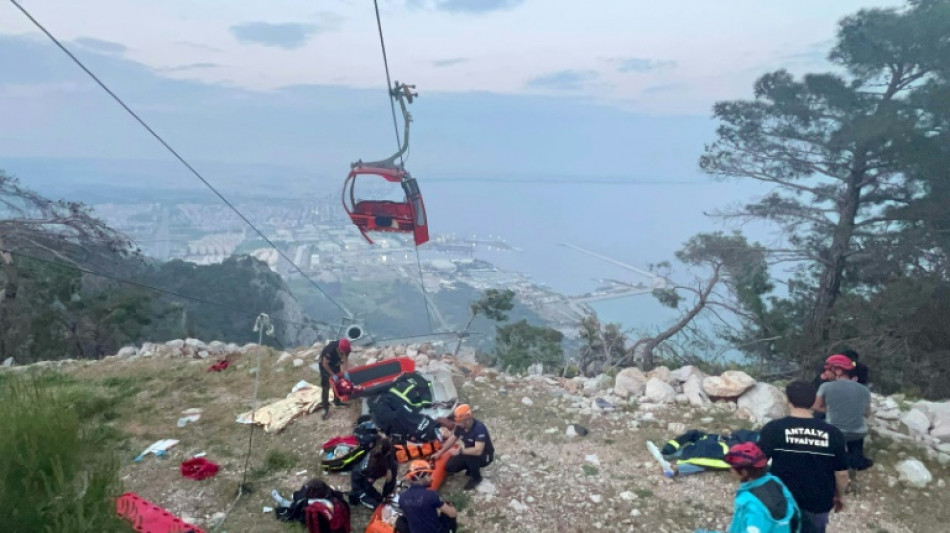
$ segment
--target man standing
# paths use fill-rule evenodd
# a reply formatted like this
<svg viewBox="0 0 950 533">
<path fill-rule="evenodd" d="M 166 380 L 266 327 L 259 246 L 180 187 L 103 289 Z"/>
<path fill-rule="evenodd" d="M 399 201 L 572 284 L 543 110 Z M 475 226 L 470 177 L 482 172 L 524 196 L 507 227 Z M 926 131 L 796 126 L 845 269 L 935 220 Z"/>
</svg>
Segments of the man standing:
<svg viewBox="0 0 950 533">
<path fill-rule="evenodd" d="M 431 457 L 434 461 L 446 453 L 452 455 L 446 463 L 445 469 L 447 473 L 455 473 L 465 470 L 470 478 L 462 490 L 472 490 L 482 481 L 480 469 L 490 464 L 493 460 L 495 451 L 487 428 L 482 422 L 474 419 L 470 406 L 466 404 L 461 404 L 454 410 L 455 425 L 454 432 L 446 441 L 442 448 Z M 463 445 L 461 449 L 454 446 L 460 439 Z"/>
<path fill-rule="evenodd" d="M 767 423 L 760 432 L 759 446 L 772 460 L 771 472 L 785 484 L 799 505 L 803 516 L 802 533 L 825 533 L 831 509 L 839 512 L 843 507 L 843 495 L 848 483 L 848 467 L 844 436 L 837 428 L 813 417 L 810 408 L 815 402 L 816 392 L 813 384 L 803 381 L 793 381 L 785 388 L 790 407 L 790 416 Z"/>
<path fill-rule="evenodd" d="M 351 349 L 350 341 L 345 337 L 339 340 L 328 343 L 321 352 L 319 359 L 322 393 L 322 403 L 324 410 L 323 419 L 328 419 L 330 415 L 329 396 L 330 380 L 337 382 L 341 376 L 349 379 L 348 371 L 349 367 L 348 359 Z M 345 405 L 335 396 L 333 404 L 339 406 Z"/>
<path fill-rule="evenodd" d="M 812 409 L 818 412 L 827 412 L 827 422 L 838 428 L 844 435 L 848 456 L 849 468 L 855 470 L 865 470 L 874 464 L 863 455 L 864 439 L 869 430 L 866 419 L 870 414 L 870 392 L 867 387 L 853 380 L 855 365 L 846 355 L 837 354 L 829 357 L 826 361 L 826 367 L 834 376 L 834 380 L 823 384 L 818 388 L 816 401 Z"/>
</svg>

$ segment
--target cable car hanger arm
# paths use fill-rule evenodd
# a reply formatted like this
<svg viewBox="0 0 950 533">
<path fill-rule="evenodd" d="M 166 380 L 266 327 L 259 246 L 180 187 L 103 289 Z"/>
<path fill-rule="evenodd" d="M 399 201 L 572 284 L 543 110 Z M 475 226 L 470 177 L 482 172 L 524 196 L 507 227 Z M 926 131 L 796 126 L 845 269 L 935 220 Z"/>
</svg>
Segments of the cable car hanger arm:
<svg viewBox="0 0 950 533">
<path fill-rule="evenodd" d="M 396 160 L 402 157 L 408 149 L 409 143 L 410 125 L 412 118 L 408 111 L 407 104 L 411 104 L 414 98 L 418 97 L 418 93 L 414 93 L 415 85 L 409 85 L 395 81 L 393 89 L 390 90 L 390 96 L 395 99 L 399 103 L 404 120 L 404 129 L 402 143 L 398 151 L 387 159 L 373 162 L 364 162 L 361 160 L 351 164 L 351 168 L 364 167 L 371 167 L 393 169 L 402 169 L 402 164 L 396 164 Z"/>
</svg>

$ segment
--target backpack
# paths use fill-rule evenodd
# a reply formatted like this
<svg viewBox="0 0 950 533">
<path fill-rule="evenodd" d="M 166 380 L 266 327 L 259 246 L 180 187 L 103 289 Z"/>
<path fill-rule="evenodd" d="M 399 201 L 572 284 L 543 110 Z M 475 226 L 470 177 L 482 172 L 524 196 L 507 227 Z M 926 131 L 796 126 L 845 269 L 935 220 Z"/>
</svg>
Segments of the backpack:
<svg viewBox="0 0 950 533">
<path fill-rule="evenodd" d="M 393 395 L 401 400 L 405 405 L 409 406 L 412 410 L 416 411 L 433 406 L 433 397 L 432 384 L 418 372 L 407 372 L 399 376 L 385 394 Z"/>
<path fill-rule="evenodd" d="M 325 472 L 341 472 L 348 471 L 355 467 L 361 458 L 366 454 L 366 450 L 356 445 L 352 445 L 347 442 L 339 442 L 327 448 L 325 448 L 321 454 L 321 466 Z"/>
</svg>

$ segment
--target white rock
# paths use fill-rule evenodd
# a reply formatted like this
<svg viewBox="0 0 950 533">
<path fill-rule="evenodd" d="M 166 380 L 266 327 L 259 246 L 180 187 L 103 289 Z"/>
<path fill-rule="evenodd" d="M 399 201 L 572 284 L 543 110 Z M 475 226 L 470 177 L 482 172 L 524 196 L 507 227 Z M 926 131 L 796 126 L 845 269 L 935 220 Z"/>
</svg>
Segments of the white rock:
<svg viewBox="0 0 950 533">
<path fill-rule="evenodd" d="M 596 504 L 600 504 L 602 500 L 602 496 L 597 494 L 590 494 L 589 497 L 592 502 Z"/>
<path fill-rule="evenodd" d="M 543 372 L 543 366 L 540 362 L 535 364 L 531 365 L 527 368 L 527 372 L 529 376 L 541 376 Z"/>
<path fill-rule="evenodd" d="M 905 482 L 909 485 L 919 488 L 923 488 L 932 481 L 932 475 L 922 462 L 916 459 L 905 459 L 897 464 L 896 468 L 899 473 L 899 479 Z"/>
<path fill-rule="evenodd" d="M 629 367 L 621 370 L 617 375 L 615 379 L 614 390 L 614 394 L 622 398 L 635 397 L 641 396 L 645 390 L 647 379 L 640 369 L 635 367 Z"/>
<path fill-rule="evenodd" d="M 210 357 L 210 352 L 206 350 L 202 350 L 198 351 L 197 356 L 202 359 L 206 359 L 206 358 Z"/>
<path fill-rule="evenodd" d="M 900 416 L 900 421 L 908 430 L 910 435 L 917 436 L 927 435 L 930 429 L 931 422 L 927 415 L 918 409 L 914 408 Z"/>
<path fill-rule="evenodd" d="M 683 392 L 691 406 L 700 408 L 709 403 L 709 398 L 703 388 L 703 377 L 697 373 L 689 375 L 683 385 Z"/>
<path fill-rule="evenodd" d="M 294 359 L 292 365 L 296 368 L 302 367 L 304 364 L 304 360 L 302 359 L 296 358 L 298 359 Z"/>
<path fill-rule="evenodd" d="M 712 396 L 726 398 L 735 398 L 741 395 L 756 384 L 755 380 L 745 372 L 732 370 L 724 372 L 721 376 L 712 376 L 706 377 L 703 381 L 703 389 L 707 395 Z"/>
<path fill-rule="evenodd" d="M 685 383 L 690 376 L 696 375 L 701 380 L 706 376 L 701 370 L 691 365 L 687 365 L 675 370 L 670 373 L 671 377 L 680 383 Z"/>
<path fill-rule="evenodd" d="M 640 511 L 637 509 L 633 509 L 630 514 L 631 516 L 638 517 L 642 515 L 641 511 Z"/>
<path fill-rule="evenodd" d="M 676 381 L 672 376 L 669 368 L 665 366 L 661 366 L 655 368 L 647 373 L 646 376 L 648 378 L 656 378 L 666 383 L 672 384 L 672 382 Z"/>
<path fill-rule="evenodd" d="M 773 385 L 766 383 L 757 383 L 740 396 L 737 401 L 738 408 L 744 408 L 753 416 L 756 421 L 762 422 L 779 419 L 788 414 L 786 397 L 782 391 Z"/>
<path fill-rule="evenodd" d="M 490 495 L 494 495 L 497 491 L 496 486 L 490 481 L 484 478 L 479 484 L 476 489 L 477 492 L 484 494 Z"/>
<path fill-rule="evenodd" d="M 286 351 L 282 351 L 284 352 L 281 352 L 274 364 L 279 364 L 291 359 L 292 355 L 288 352 Z"/>
<path fill-rule="evenodd" d="M 206 348 L 206 344 L 201 340 L 192 338 L 189 338 L 184 341 L 185 345 L 189 346 L 197 350 L 204 349 Z"/>
<path fill-rule="evenodd" d="M 599 466 L 601 464 L 597 455 L 595 454 L 590 454 L 585 456 L 585 461 L 594 465 Z"/>
<path fill-rule="evenodd" d="M 121 348 L 116 355 L 123 358 L 128 357 L 132 357 L 138 354 L 136 346 L 126 346 Z M 9 366 L 5 361 L 4 366 Z"/>
<path fill-rule="evenodd" d="M 891 409 L 880 409 L 874 412 L 874 416 L 880 419 L 885 420 L 899 420 L 901 413 L 899 408 L 895 407 Z"/>
<path fill-rule="evenodd" d="M 636 495 L 632 492 L 628 491 L 624 491 L 619 494 L 619 496 L 622 500 L 627 501 L 632 501 L 636 499 Z"/>
<path fill-rule="evenodd" d="M 185 346 L 185 341 L 181 339 L 173 339 L 175 340 L 168 341 L 164 344 L 167 346 L 171 348 L 179 349 Z"/>
<path fill-rule="evenodd" d="M 12 356 L 5 359 L 2 364 L 3 367 L 12 367 L 14 363 L 14 359 Z"/>
<path fill-rule="evenodd" d="M 670 403 L 674 401 L 676 396 L 676 392 L 671 385 L 657 377 L 652 377 L 647 381 L 644 399 L 653 403 Z"/>
<path fill-rule="evenodd" d="M 514 511 L 518 513 L 522 513 L 528 509 L 527 506 L 516 499 L 512 499 L 509 503 L 509 507 L 511 507 Z"/>
</svg>

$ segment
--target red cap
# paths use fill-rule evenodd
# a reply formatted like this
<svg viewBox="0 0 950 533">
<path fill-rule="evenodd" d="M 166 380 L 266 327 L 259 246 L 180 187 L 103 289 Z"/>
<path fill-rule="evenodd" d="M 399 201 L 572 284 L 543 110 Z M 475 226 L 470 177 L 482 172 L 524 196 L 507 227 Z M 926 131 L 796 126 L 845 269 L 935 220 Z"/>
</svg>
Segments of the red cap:
<svg viewBox="0 0 950 533">
<path fill-rule="evenodd" d="M 347 352 L 351 352 L 351 344 L 348 338 L 341 338 L 338 342 L 338 346 L 339 350 Z"/>
<path fill-rule="evenodd" d="M 839 368 L 845 370 L 853 369 L 855 365 L 851 359 L 844 355 L 840 354 L 836 354 L 827 358 L 825 362 L 825 367 L 830 369 L 833 368 Z"/>
</svg>

